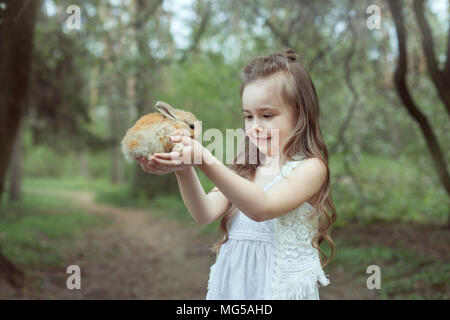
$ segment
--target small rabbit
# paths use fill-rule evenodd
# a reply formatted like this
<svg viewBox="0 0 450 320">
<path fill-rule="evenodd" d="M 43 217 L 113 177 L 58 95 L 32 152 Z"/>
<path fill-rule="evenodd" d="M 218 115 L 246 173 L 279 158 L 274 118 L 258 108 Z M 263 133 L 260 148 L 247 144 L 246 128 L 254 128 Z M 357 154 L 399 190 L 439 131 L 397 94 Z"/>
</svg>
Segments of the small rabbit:
<svg viewBox="0 0 450 320">
<path fill-rule="evenodd" d="M 131 128 L 127 130 L 125 137 L 122 140 L 122 150 L 126 161 L 131 163 L 139 157 L 144 156 L 149 160 L 154 153 L 165 152 L 173 152 L 171 151 L 181 152 L 183 145 L 182 143 L 174 143 L 170 141 L 170 137 L 175 134 L 189 136 L 193 139 L 196 139 L 194 133 L 198 132 L 194 126 L 198 126 L 197 118 L 191 113 L 183 110 L 175 109 L 165 102 L 157 101 L 155 107 L 161 113 L 150 113 L 141 117 Z"/>
</svg>

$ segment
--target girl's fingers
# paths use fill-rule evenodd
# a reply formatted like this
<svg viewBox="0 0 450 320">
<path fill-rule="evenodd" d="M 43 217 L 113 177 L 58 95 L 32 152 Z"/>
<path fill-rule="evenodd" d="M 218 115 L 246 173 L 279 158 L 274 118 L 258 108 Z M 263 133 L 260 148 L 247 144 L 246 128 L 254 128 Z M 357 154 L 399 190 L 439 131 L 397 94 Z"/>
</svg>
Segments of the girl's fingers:
<svg viewBox="0 0 450 320">
<path fill-rule="evenodd" d="M 154 158 L 159 159 L 167 160 L 171 160 L 178 159 L 179 157 L 179 152 L 172 152 L 168 153 L 156 153 L 154 154 Z"/>
<path fill-rule="evenodd" d="M 152 173 L 149 171 L 149 169 L 146 164 L 142 161 L 140 161 L 140 165 L 143 171 L 148 173 Z"/>
<path fill-rule="evenodd" d="M 184 169 L 185 165 L 183 163 L 182 159 L 171 159 L 171 153 L 160 154 L 161 156 L 167 159 L 163 159 L 158 157 L 153 157 L 150 161 L 145 157 L 138 158 L 140 165 L 144 172 L 154 174 L 160 175 L 179 170 Z"/>
<path fill-rule="evenodd" d="M 148 169 L 149 167 L 152 171 L 156 172 L 154 171 L 159 171 L 164 169 L 163 167 L 158 164 L 160 163 L 157 163 L 153 158 L 151 161 L 150 159 L 147 163 Z"/>
<path fill-rule="evenodd" d="M 170 137 L 170 141 L 171 141 L 175 143 L 181 143 L 185 146 L 189 146 L 191 145 L 192 139 L 189 137 L 182 135 L 175 135 Z"/>
<path fill-rule="evenodd" d="M 148 160 L 144 158 L 140 160 L 141 167 L 145 172 L 155 174 L 153 173 L 157 173 L 158 168 L 153 161 L 148 161 Z"/>
<path fill-rule="evenodd" d="M 182 160 L 180 159 L 172 160 L 168 160 L 155 157 L 153 160 L 155 163 L 155 165 L 160 167 L 161 168 L 163 167 L 161 166 L 170 167 L 174 167 L 182 164 Z"/>
<path fill-rule="evenodd" d="M 150 162 L 146 160 L 144 162 L 144 167 L 146 172 L 150 173 L 154 173 L 155 172 L 157 168 Z"/>
</svg>

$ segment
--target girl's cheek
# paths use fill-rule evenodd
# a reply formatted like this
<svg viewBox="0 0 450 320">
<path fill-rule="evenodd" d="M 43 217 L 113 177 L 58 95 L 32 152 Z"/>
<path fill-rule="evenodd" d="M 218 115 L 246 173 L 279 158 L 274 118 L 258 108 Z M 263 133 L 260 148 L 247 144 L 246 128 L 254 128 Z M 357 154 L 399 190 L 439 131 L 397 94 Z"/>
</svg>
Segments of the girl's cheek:
<svg viewBox="0 0 450 320">
<path fill-rule="evenodd" d="M 267 127 L 267 131 L 270 136 L 273 136 L 276 132 L 277 129 L 279 134 L 280 132 L 280 131 L 277 127 L 271 126 L 269 127 Z"/>
</svg>

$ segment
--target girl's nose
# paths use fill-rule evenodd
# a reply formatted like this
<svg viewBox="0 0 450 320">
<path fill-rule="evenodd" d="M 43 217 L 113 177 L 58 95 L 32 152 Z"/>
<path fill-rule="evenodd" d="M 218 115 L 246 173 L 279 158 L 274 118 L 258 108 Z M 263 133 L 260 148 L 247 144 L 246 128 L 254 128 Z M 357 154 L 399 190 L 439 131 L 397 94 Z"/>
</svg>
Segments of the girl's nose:
<svg viewBox="0 0 450 320">
<path fill-rule="evenodd" d="M 255 120 L 253 125 L 252 130 L 256 132 L 260 132 L 264 130 L 263 126 L 257 121 Z"/>
<path fill-rule="evenodd" d="M 259 136 L 264 134 L 265 130 L 266 129 L 262 126 L 257 124 L 255 124 L 253 128 L 253 130 L 254 134 Z"/>
</svg>

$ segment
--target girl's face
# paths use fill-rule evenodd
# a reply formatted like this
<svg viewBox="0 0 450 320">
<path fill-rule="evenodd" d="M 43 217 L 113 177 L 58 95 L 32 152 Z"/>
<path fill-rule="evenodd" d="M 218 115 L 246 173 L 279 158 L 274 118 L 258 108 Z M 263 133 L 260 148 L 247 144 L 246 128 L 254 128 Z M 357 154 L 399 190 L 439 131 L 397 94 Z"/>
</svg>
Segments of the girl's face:
<svg viewBox="0 0 450 320">
<path fill-rule="evenodd" d="M 269 157 L 278 156 L 287 141 L 288 136 L 292 133 L 294 126 L 293 120 L 294 118 L 293 111 L 276 96 L 279 91 L 279 83 L 284 80 L 277 77 L 270 77 L 266 79 L 253 82 L 245 86 L 242 97 L 243 110 L 245 119 L 245 133 L 249 138 L 251 142 L 257 146 L 260 151 Z"/>
</svg>

